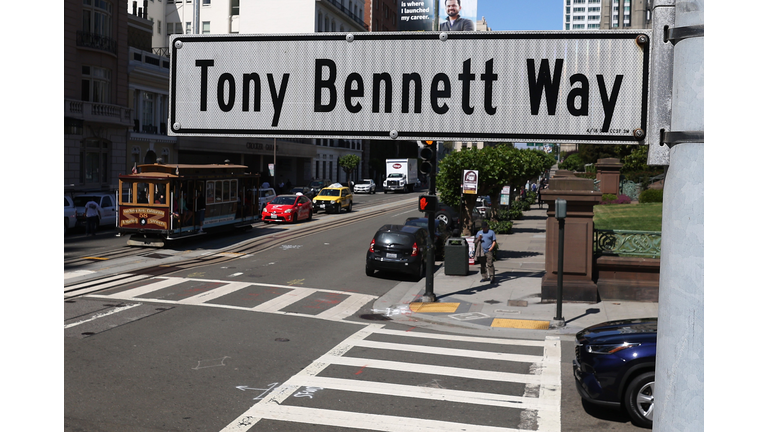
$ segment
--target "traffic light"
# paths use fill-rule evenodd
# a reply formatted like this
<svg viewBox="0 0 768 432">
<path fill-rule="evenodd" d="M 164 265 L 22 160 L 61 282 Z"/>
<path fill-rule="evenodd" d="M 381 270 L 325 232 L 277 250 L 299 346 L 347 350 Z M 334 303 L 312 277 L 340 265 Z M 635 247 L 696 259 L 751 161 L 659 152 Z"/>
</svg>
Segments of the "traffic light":
<svg viewBox="0 0 768 432">
<path fill-rule="evenodd" d="M 436 153 L 435 149 L 435 145 L 436 141 L 422 141 L 425 145 L 419 150 L 419 155 L 422 160 L 419 169 L 422 174 L 426 174 L 428 175 L 434 172 L 436 160 L 435 159 Z"/>
<path fill-rule="evenodd" d="M 426 212 L 436 212 L 438 205 L 438 199 L 436 195 L 420 195 L 418 203 L 419 211 Z"/>
</svg>

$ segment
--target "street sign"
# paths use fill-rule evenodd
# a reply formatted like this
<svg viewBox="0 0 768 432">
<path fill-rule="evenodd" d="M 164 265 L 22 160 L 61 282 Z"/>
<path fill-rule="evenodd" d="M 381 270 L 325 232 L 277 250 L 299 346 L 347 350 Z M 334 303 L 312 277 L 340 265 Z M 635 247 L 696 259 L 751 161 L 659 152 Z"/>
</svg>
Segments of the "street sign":
<svg viewBox="0 0 768 432">
<path fill-rule="evenodd" d="M 169 136 L 192 136 L 378 139 L 417 140 L 551 142 L 620 144 L 642 143 L 647 131 L 649 52 L 649 30 L 588 32 L 429 32 L 341 33 L 238 35 L 175 35 L 171 42 Z"/>
<path fill-rule="evenodd" d="M 479 174 L 479 170 L 464 170 L 463 175 L 463 193 L 468 194 L 477 194 Z"/>
</svg>

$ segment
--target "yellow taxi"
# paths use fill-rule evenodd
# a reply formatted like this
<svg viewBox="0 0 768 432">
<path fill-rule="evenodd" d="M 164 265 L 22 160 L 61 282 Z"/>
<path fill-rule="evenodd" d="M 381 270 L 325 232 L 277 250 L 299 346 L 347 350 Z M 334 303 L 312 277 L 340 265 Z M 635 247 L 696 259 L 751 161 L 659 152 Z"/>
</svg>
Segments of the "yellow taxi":
<svg viewBox="0 0 768 432">
<path fill-rule="evenodd" d="M 339 213 L 342 209 L 346 209 L 348 213 L 352 211 L 353 199 L 353 194 L 349 188 L 337 183 L 322 189 L 313 199 L 313 207 L 314 213 L 324 209 L 328 213 Z"/>
</svg>

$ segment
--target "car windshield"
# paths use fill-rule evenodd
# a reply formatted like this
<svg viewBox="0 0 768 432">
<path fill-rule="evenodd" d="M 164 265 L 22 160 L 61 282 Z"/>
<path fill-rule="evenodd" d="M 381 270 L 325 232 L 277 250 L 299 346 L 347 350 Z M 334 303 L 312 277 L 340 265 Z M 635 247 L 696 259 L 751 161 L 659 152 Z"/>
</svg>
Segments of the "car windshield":
<svg viewBox="0 0 768 432">
<path fill-rule="evenodd" d="M 336 189 L 325 189 L 321 191 L 319 195 L 322 196 L 340 196 L 340 190 Z"/>
<path fill-rule="evenodd" d="M 400 173 L 393 173 L 388 175 L 389 178 L 399 178 L 404 177 L 404 174 Z"/>
<path fill-rule="evenodd" d="M 297 198 L 293 197 L 278 196 L 271 201 L 270 204 L 277 205 L 291 205 L 295 203 L 296 199 Z"/>
<path fill-rule="evenodd" d="M 304 188 L 300 187 L 296 187 L 298 188 L 293 188 L 291 191 L 291 193 L 302 193 L 304 192 Z"/>
<path fill-rule="evenodd" d="M 322 181 L 314 181 L 310 183 L 310 187 L 316 188 L 324 186 Z"/>
<path fill-rule="evenodd" d="M 415 219 L 417 220 L 409 220 L 405 222 L 405 226 L 406 225 L 416 226 L 424 228 L 428 228 L 428 222 L 426 219 L 424 220 Z"/>
<path fill-rule="evenodd" d="M 387 232 L 385 233 L 381 233 L 376 241 L 378 244 L 407 245 L 413 244 L 414 240 L 410 235 L 403 233 Z"/>
</svg>

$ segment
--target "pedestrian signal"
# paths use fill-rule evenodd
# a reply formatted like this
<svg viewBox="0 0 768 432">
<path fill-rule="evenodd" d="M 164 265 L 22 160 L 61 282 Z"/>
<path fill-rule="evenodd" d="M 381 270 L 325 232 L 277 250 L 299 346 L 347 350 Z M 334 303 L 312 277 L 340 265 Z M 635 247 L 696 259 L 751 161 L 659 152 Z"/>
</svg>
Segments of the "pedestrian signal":
<svg viewBox="0 0 768 432">
<path fill-rule="evenodd" d="M 438 197 L 434 195 L 420 195 L 418 203 L 419 207 L 419 211 L 426 212 L 437 212 Z"/>
</svg>

